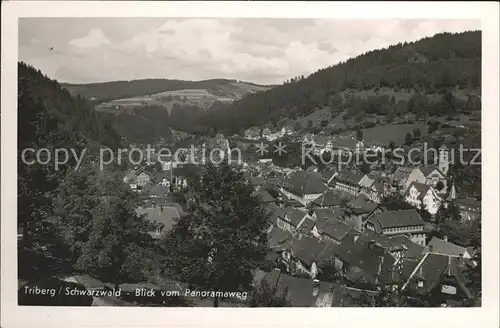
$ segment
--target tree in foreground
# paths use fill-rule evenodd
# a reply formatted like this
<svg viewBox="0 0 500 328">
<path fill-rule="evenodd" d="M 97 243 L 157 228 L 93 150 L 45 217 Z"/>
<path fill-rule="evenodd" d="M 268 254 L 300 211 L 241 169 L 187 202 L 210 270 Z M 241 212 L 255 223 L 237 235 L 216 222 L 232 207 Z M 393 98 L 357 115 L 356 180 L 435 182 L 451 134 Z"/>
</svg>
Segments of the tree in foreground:
<svg viewBox="0 0 500 328">
<path fill-rule="evenodd" d="M 209 163 L 202 172 L 189 182 L 193 196 L 193 204 L 188 215 L 180 219 L 174 227 L 165 237 L 161 244 L 163 251 L 162 271 L 166 276 L 175 278 L 196 288 L 218 292 L 231 292 L 250 289 L 253 279 L 252 272 L 265 263 L 265 258 L 268 250 L 265 232 L 267 225 L 267 213 L 264 205 L 258 197 L 252 195 L 254 187 L 245 181 L 243 174 L 226 164 L 218 166 Z M 214 296 L 214 307 L 218 306 L 219 296 Z"/>
<path fill-rule="evenodd" d="M 143 281 L 147 275 L 145 271 L 149 266 L 147 261 L 151 259 L 153 246 L 151 237 L 147 233 L 147 222 L 142 218 L 137 216 L 135 212 L 137 200 L 134 194 L 118 179 L 110 173 L 103 175 L 99 174 L 89 167 L 83 167 L 79 170 L 69 172 L 64 181 L 58 188 L 58 196 L 55 200 L 55 214 L 53 222 L 58 232 L 59 237 L 66 246 L 67 256 L 74 269 L 83 272 L 107 282 L 117 283 L 136 281 Z"/>
</svg>

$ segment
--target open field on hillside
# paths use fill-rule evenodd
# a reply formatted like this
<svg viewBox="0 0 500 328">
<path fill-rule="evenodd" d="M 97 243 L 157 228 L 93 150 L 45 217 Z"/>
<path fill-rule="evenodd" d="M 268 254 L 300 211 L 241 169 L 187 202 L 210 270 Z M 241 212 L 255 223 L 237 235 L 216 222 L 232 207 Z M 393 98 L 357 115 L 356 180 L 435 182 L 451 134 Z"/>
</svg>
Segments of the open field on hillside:
<svg viewBox="0 0 500 328">
<path fill-rule="evenodd" d="M 145 106 L 163 106 L 170 112 L 175 103 L 196 106 L 207 109 L 216 101 L 225 102 L 231 102 L 240 98 L 248 94 L 267 90 L 268 87 L 261 86 L 239 82 L 232 82 L 234 83 L 222 84 L 210 89 L 185 89 L 169 91 L 148 95 L 119 99 L 104 103 L 96 107 L 96 110 L 103 111 L 115 111 L 117 106 L 125 110 L 129 108 Z"/>
<path fill-rule="evenodd" d="M 422 133 L 422 138 L 428 134 L 428 126 L 424 123 L 415 123 L 413 124 L 393 124 L 381 125 L 373 127 L 374 128 L 363 129 L 363 139 L 367 142 L 374 142 L 379 143 L 386 146 L 392 141 L 398 146 L 403 145 L 405 141 L 405 137 L 407 133 L 413 133 L 413 129 L 419 128 Z"/>
</svg>

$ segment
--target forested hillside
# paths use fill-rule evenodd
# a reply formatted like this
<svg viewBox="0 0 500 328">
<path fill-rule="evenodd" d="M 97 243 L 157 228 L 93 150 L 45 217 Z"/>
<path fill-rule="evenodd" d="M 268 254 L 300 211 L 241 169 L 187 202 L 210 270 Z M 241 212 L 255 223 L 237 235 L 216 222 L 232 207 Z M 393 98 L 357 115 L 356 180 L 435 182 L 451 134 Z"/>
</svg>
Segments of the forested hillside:
<svg viewBox="0 0 500 328">
<path fill-rule="evenodd" d="M 217 127 L 221 130 L 237 132 L 241 129 L 270 122 L 274 125 L 284 119 L 301 117 L 323 108 L 336 114 L 349 109 L 348 117 L 362 116 L 366 113 L 385 114 L 391 113 L 397 115 L 410 111 L 424 111 L 428 114 L 438 116 L 455 114 L 456 109 L 465 104 L 454 104 L 455 99 L 466 102 L 469 96 L 479 97 L 481 78 L 481 31 L 474 31 L 456 34 L 443 33 L 411 43 L 401 43 L 384 49 L 372 51 L 333 66 L 319 70 L 306 78 L 302 77 L 294 78 L 280 86 L 261 93 L 250 95 L 236 102 L 211 111 L 204 120 L 203 124 Z M 476 107 L 478 102 L 470 100 Z"/>
<path fill-rule="evenodd" d="M 90 106 L 85 99 L 78 96 L 74 97 L 56 81 L 52 80 L 45 76 L 38 70 L 22 62 L 18 64 L 18 89 L 19 123 L 30 113 L 38 116 L 39 123 L 43 125 L 49 130 L 59 125 L 71 131 L 74 137 L 79 135 L 89 141 L 97 142 L 106 146 L 115 147 L 119 146 L 120 142 L 120 137 L 111 127 L 111 123 L 98 118 L 92 106 Z M 34 133 L 19 129 L 20 138 L 27 133 Z"/>
<path fill-rule="evenodd" d="M 137 198 L 122 181 L 123 171 L 116 165 L 108 165 L 101 171 L 96 163 L 98 153 L 91 151 L 101 146 L 118 146 L 119 138 L 112 129 L 95 116 L 94 112 L 82 98 L 74 98 L 56 82 L 47 78 L 39 71 L 23 63 L 18 63 L 18 226 L 23 231 L 18 253 L 18 279 L 37 282 L 55 274 L 62 275 L 66 273 L 85 272 L 106 281 L 143 280 L 144 261 L 149 257 L 144 254 L 150 251 L 151 237 L 145 233 L 145 220 L 135 214 Z M 55 167 L 55 150 L 65 150 L 71 155 L 68 162 Z M 36 151 L 45 149 L 36 156 L 33 152 L 25 154 L 24 150 L 29 148 Z M 78 167 L 74 154 L 83 159 Z M 30 164 L 22 160 L 25 155 Z"/>
</svg>

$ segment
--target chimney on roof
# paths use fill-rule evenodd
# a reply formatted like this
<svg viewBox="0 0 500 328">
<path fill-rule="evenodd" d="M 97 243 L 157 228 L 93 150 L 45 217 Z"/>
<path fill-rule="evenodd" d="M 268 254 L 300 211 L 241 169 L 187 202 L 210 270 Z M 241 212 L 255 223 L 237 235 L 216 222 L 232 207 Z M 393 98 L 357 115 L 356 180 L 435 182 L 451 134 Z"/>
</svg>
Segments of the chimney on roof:
<svg viewBox="0 0 500 328">
<path fill-rule="evenodd" d="M 445 242 L 448 242 L 448 237 L 446 236 L 444 236 L 443 239 Z"/>
<path fill-rule="evenodd" d="M 432 253 L 433 251 L 433 245 L 431 244 L 429 244 L 429 251 L 428 252 Z"/>
</svg>

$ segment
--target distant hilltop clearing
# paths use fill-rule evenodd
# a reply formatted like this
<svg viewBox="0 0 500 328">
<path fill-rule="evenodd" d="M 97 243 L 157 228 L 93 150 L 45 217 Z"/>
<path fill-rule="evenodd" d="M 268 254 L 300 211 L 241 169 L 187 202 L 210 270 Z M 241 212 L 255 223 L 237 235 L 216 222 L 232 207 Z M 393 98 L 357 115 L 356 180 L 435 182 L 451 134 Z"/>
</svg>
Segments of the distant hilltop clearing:
<svg viewBox="0 0 500 328">
<path fill-rule="evenodd" d="M 229 102 L 240 99 L 246 95 L 269 90 L 271 86 L 263 86 L 252 83 L 237 80 L 217 79 L 198 81 L 190 81 L 159 79 L 147 79 L 143 80 L 119 81 L 99 83 L 81 84 L 61 84 L 74 96 L 78 95 L 94 102 L 99 105 L 98 109 L 120 106 L 162 105 L 168 108 L 168 102 L 177 101 L 187 102 L 203 108 L 209 107 L 214 101 Z"/>
</svg>

